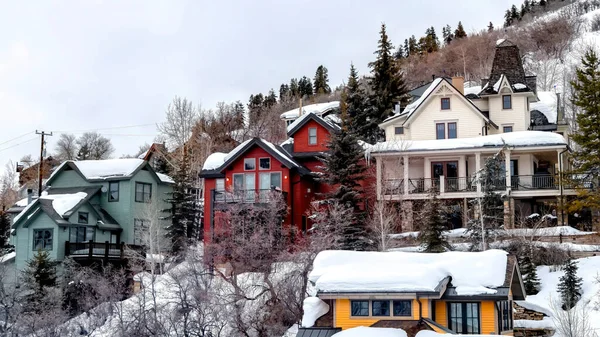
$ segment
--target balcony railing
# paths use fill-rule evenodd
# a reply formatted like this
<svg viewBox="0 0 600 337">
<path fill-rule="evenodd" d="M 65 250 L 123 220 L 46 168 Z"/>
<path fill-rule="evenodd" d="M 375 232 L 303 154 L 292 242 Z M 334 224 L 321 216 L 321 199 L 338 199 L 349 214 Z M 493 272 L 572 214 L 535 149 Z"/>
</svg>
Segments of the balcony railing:
<svg viewBox="0 0 600 337">
<path fill-rule="evenodd" d="M 384 190 L 384 195 L 423 194 L 430 193 L 431 191 L 443 193 L 476 192 L 478 183 L 474 177 L 443 177 L 443 179 L 427 178 L 413 178 L 408 180 L 408 193 L 404 192 L 405 187 L 405 183 L 404 179 L 389 179 L 385 181 Z M 511 176 L 510 188 L 515 191 L 538 190 L 558 190 L 560 187 L 558 176 L 547 174 L 538 174 L 534 175 L 523 175 Z M 594 183 L 590 175 L 565 175 L 563 178 L 563 189 L 572 189 L 579 188 L 590 189 L 594 187 Z M 501 177 L 490 182 L 490 184 L 494 190 L 499 191 L 505 190 L 507 186 L 506 178 Z"/>
<path fill-rule="evenodd" d="M 282 197 L 286 198 L 287 193 L 276 189 L 255 189 L 251 190 L 245 190 L 225 191 L 221 191 L 213 190 L 214 200 L 215 203 L 267 203 L 272 201 L 276 198 Z"/>
<path fill-rule="evenodd" d="M 69 256 L 75 258 L 94 258 L 117 259 L 123 259 L 125 255 L 125 249 L 126 245 L 122 243 L 96 242 L 92 241 L 84 242 L 73 242 L 65 241 L 65 256 Z M 127 248 L 142 253 L 144 247 L 136 245 L 127 245 Z"/>
</svg>

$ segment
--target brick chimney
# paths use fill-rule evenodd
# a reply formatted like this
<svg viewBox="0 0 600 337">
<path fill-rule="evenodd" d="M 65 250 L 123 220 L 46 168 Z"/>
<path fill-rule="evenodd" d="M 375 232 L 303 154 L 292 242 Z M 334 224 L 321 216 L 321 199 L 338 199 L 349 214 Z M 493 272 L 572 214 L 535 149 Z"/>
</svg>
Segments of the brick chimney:
<svg viewBox="0 0 600 337">
<path fill-rule="evenodd" d="M 453 77 L 452 78 L 452 85 L 459 91 L 464 95 L 464 78 L 461 76 L 455 76 Z"/>
</svg>

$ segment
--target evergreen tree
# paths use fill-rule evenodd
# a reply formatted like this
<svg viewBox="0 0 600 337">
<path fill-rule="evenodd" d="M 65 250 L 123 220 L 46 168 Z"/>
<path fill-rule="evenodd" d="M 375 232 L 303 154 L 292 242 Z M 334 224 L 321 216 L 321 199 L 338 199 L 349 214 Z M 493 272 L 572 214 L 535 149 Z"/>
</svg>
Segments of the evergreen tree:
<svg viewBox="0 0 600 337">
<path fill-rule="evenodd" d="M 328 69 L 321 64 L 317 69 L 315 75 L 313 83 L 314 94 L 327 94 L 331 93 L 331 89 L 328 83 Z"/>
<path fill-rule="evenodd" d="M 34 292 L 32 296 L 31 300 L 36 300 L 42 298 L 45 294 L 47 288 L 56 286 L 57 276 L 56 270 L 57 262 L 51 259 L 50 254 L 47 250 L 38 250 L 31 260 L 27 261 L 25 269 L 22 272 L 22 278 L 27 287 Z"/>
<path fill-rule="evenodd" d="M 410 50 L 409 43 L 408 39 L 405 39 L 404 43 L 403 52 L 405 57 L 407 57 L 411 55 Z"/>
<path fill-rule="evenodd" d="M 454 37 L 457 39 L 459 39 L 467 37 L 467 36 L 466 32 L 465 32 L 461 21 L 459 21 L 458 25 L 454 33 Z"/>
<path fill-rule="evenodd" d="M 368 245 L 364 212 L 360 209 L 359 204 L 363 198 L 363 192 L 358 182 L 364 178 L 365 167 L 363 163 L 364 151 L 356 135 L 350 129 L 350 118 L 347 110 L 348 98 L 344 90 L 341 107 L 341 131 L 332 133 L 328 145 L 328 150 L 322 159 L 323 165 L 323 173 L 319 180 L 334 188 L 331 192 L 326 195 L 326 199 L 330 204 L 336 202 L 353 212 L 349 226 L 344 226 L 342 249 L 357 250 L 365 250 Z"/>
<path fill-rule="evenodd" d="M 419 40 L 419 48 L 421 52 L 425 52 L 430 53 L 435 52 L 439 50 L 439 40 L 436 35 L 434 27 L 431 27 L 426 30 L 426 35 Z"/>
<path fill-rule="evenodd" d="M 350 130 L 355 134 L 359 133 L 362 127 L 366 122 L 367 115 L 363 113 L 365 104 L 367 98 L 364 91 L 360 86 L 357 72 L 353 64 L 351 64 L 348 82 L 345 92 L 345 99 L 344 101 L 346 112 L 349 118 L 348 122 Z"/>
<path fill-rule="evenodd" d="M 234 124 L 235 122 L 234 128 L 237 129 L 243 129 L 245 126 L 245 110 L 244 105 L 241 101 L 237 100 L 233 105 L 232 109 L 232 113 L 234 117 Z"/>
<path fill-rule="evenodd" d="M 519 263 L 520 270 L 523 277 L 523 282 L 525 287 L 525 291 L 527 295 L 534 295 L 538 293 L 540 285 L 540 280 L 538 276 L 535 264 L 533 263 L 529 254 L 525 253 Z"/>
<path fill-rule="evenodd" d="M 516 5 L 513 4 L 510 10 L 510 11 L 511 22 L 515 22 L 513 21 L 520 19 L 519 12 L 516 6 Z"/>
<path fill-rule="evenodd" d="M 414 35 L 413 35 L 408 39 L 409 54 L 412 55 L 418 52 L 418 46 L 417 41 Z"/>
<path fill-rule="evenodd" d="M 488 25 L 488 32 L 492 32 L 494 30 L 494 26 L 492 22 L 490 21 Z"/>
<path fill-rule="evenodd" d="M 169 193 L 167 201 L 172 207 L 165 211 L 169 214 L 164 220 L 170 220 L 170 224 L 166 227 L 167 235 L 172 241 L 172 248 L 174 253 L 181 253 L 187 244 L 198 240 L 202 232 L 199 221 L 200 210 L 196 202 L 196 198 L 193 192 L 193 176 L 190 169 L 190 157 L 187 150 L 187 146 L 183 146 L 182 156 L 176 172 L 173 177 L 174 182 L 173 191 Z"/>
<path fill-rule="evenodd" d="M 449 45 L 454 38 L 454 34 L 452 32 L 450 25 L 446 25 L 442 30 L 444 43 L 447 45 Z"/>
<path fill-rule="evenodd" d="M 273 88 L 271 88 L 268 95 L 264 98 L 263 102 L 263 106 L 266 108 L 270 108 L 271 107 L 277 103 L 277 96 L 274 91 Z"/>
<path fill-rule="evenodd" d="M 298 81 L 298 85 L 299 95 L 302 97 L 308 97 L 312 96 L 313 92 L 313 86 L 311 80 L 305 76 L 304 76 Z"/>
<path fill-rule="evenodd" d="M 472 205 L 477 209 L 478 215 L 475 219 L 471 219 L 468 223 L 467 230 L 471 244 L 470 250 L 486 250 L 489 242 L 503 226 L 504 222 L 504 204 L 500 195 L 497 191 L 506 190 L 505 182 L 504 157 L 503 153 L 499 152 L 485 161 L 484 167 L 479 174 L 479 183 L 481 186 L 483 197 L 479 197 L 472 201 Z M 487 245 L 483 246 L 484 238 Z"/>
<path fill-rule="evenodd" d="M 290 81 L 290 87 L 289 85 L 290 91 L 290 95 L 293 97 L 297 97 L 301 94 L 300 93 L 298 81 L 296 78 L 292 78 Z"/>
<path fill-rule="evenodd" d="M 285 84 L 281 84 L 279 91 L 279 97 L 280 101 L 283 101 L 288 98 L 288 96 L 290 93 L 290 89 L 289 85 Z"/>
<path fill-rule="evenodd" d="M 8 245 L 11 226 L 11 221 L 9 217 L 7 212 L 3 209 L 0 213 L 0 248 L 4 248 Z"/>
<path fill-rule="evenodd" d="M 573 152 L 573 159 L 575 173 L 590 175 L 593 181 L 597 181 L 600 177 L 600 157 L 597 152 L 600 147 L 600 60 L 595 52 L 590 49 L 585 54 L 582 60 L 582 66 L 576 69 L 576 80 L 571 82 L 574 92 L 572 101 L 579 109 L 576 115 L 578 130 L 571 137 L 578 145 L 577 150 Z M 587 207 L 594 209 L 600 208 L 600 191 L 597 189 L 581 189 L 577 197 L 569 205 L 569 211 L 577 211 Z"/>
<path fill-rule="evenodd" d="M 539 5 L 540 7 L 541 5 L 544 9 L 547 4 L 547 1 L 545 0 L 540 0 Z"/>
<path fill-rule="evenodd" d="M 248 105 L 249 121 L 250 125 L 254 125 L 260 118 L 262 114 L 264 107 L 264 103 L 263 105 L 264 98 L 261 92 L 260 94 L 250 96 Z"/>
<path fill-rule="evenodd" d="M 504 19 L 505 17 L 504 27 L 508 27 L 511 26 L 513 21 L 511 17 L 511 12 L 512 11 L 508 10 L 505 12 Z"/>
<path fill-rule="evenodd" d="M 421 244 L 425 249 L 425 252 L 436 253 L 443 252 L 451 250 L 451 246 L 448 242 L 443 232 L 447 229 L 446 226 L 447 223 L 445 209 L 440 201 L 434 193 L 432 193 L 426 203 L 424 210 L 424 217 L 422 227 L 419 236 L 419 240 Z"/>
<path fill-rule="evenodd" d="M 404 52 L 403 46 L 401 45 L 399 45 L 394 55 L 394 57 L 398 60 L 400 60 L 404 58 L 405 57 Z"/>
<path fill-rule="evenodd" d="M 563 310 L 567 310 L 574 307 L 581 297 L 582 293 L 582 278 L 578 277 L 577 274 L 578 268 L 577 264 L 573 259 L 569 259 L 565 264 L 563 268 L 564 271 L 564 275 L 560 277 L 559 282 L 557 289 L 560 294 L 562 302 L 562 306 Z"/>
<path fill-rule="evenodd" d="M 369 97 L 369 103 L 361 113 L 365 115 L 360 118 L 365 121 L 358 131 L 358 137 L 367 142 L 373 144 L 383 138 L 383 133 L 378 125 L 392 113 L 394 105 L 398 102 L 406 99 L 406 90 L 404 81 L 397 62 L 392 56 L 393 46 L 387 35 L 385 24 L 382 24 L 375 61 L 370 63 L 371 73 L 369 83 L 372 93 Z"/>
</svg>

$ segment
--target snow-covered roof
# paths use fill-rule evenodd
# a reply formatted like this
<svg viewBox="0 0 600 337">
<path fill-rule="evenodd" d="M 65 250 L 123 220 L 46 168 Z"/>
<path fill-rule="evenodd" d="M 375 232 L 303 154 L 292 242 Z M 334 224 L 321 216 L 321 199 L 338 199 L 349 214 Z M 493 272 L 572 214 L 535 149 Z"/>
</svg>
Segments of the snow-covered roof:
<svg viewBox="0 0 600 337">
<path fill-rule="evenodd" d="M 500 148 L 505 145 L 509 147 L 555 146 L 566 146 L 567 142 L 562 135 L 555 133 L 539 131 L 520 131 L 516 132 L 468 138 L 412 141 L 402 140 L 395 140 L 376 143 L 371 149 L 368 154 L 372 153 L 395 152 L 434 151 L 485 148 Z"/>
<path fill-rule="evenodd" d="M 335 334 L 331 337 L 407 337 L 407 334 L 404 330 L 395 328 L 387 328 L 367 327 L 361 326 L 341 331 Z"/>
<path fill-rule="evenodd" d="M 228 153 L 227 153 L 223 159 L 223 163 L 221 163 L 221 165 L 225 162 L 227 161 L 238 154 L 242 149 L 244 149 L 246 145 L 250 143 L 252 140 L 253 139 L 249 139 L 238 145 L 238 146 Z M 216 164 L 216 159 L 215 162 Z"/>
<path fill-rule="evenodd" d="M 303 300 L 303 310 L 302 327 L 313 327 L 317 319 L 327 313 L 330 309 L 329 305 L 317 297 L 309 297 Z"/>
<path fill-rule="evenodd" d="M 443 79 L 444 78 L 436 78 L 431 84 L 424 92 L 423 95 L 413 102 L 405 107 L 405 108 L 401 113 L 401 115 L 405 115 L 403 114 L 409 115 L 413 113 L 416 109 L 431 93 Z"/>
<path fill-rule="evenodd" d="M 52 200 L 52 205 L 54 209 L 61 217 L 65 215 L 65 213 L 73 209 L 78 203 L 87 197 L 87 193 L 83 192 L 76 192 L 78 193 L 66 194 L 48 194 L 40 196 L 40 199 Z"/>
<path fill-rule="evenodd" d="M 464 90 L 464 95 L 472 94 L 477 95 L 481 92 L 481 86 L 473 86 L 469 87 L 465 87 Z"/>
<path fill-rule="evenodd" d="M 555 93 L 547 91 L 538 91 L 537 93 L 539 100 L 538 102 L 530 102 L 530 111 L 537 110 L 544 114 L 548 120 L 549 123 L 555 124 L 557 121 L 557 97 Z"/>
<path fill-rule="evenodd" d="M 157 172 L 155 172 L 158 177 L 162 182 L 169 183 L 174 183 L 174 180 L 169 176 L 168 175 Z"/>
<path fill-rule="evenodd" d="M 450 252 L 433 254 L 423 253 L 395 252 L 324 251 L 318 254 L 313 264 L 313 269 L 309 276 L 310 281 L 314 284 L 318 292 L 324 293 L 349 292 L 437 292 L 442 281 L 449 277 L 457 295 L 496 294 L 495 289 L 504 285 L 506 276 L 507 262 L 507 252 L 500 250 L 490 250 L 482 252 Z"/>
<path fill-rule="evenodd" d="M 496 42 L 496 46 L 500 45 L 501 44 L 505 41 L 507 40 L 505 39 L 498 39 Z"/>
<path fill-rule="evenodd" d="M 219 167 L 225 162 L 225 158 L 226 158 L 228 154 L 226 153 L 216 152 L 211 154 L 206 158 L 206 159 L 202 168 L 202 170 L 211 170 L 215 169 Z"/>
<path fill-rule="evenodd" d="M 28 198 L 24 198 L 20 200 L 15 203 L 15 206 L 20 207 L 24 207 L 28 205 Z"/>
<path fill-rule="evenodd" d="M 327 125 L 334 129 L 339 129 L 338 124 L 342 123 L 340 119 L 337 115 L 329 115 L 324 118 L 313 112 L 309 112 L 311 113 L 304 114 L 298 118 L 292 123 L 288 125 L 286 130 L 288 134 L 293 130 L 303 123 L 308 119 L 313 117 L 322 121 Z"/>
<path fill-rule="evenodd" d="M 126 158 L 122 159 L 91 160 L 73 161 L 65 161 L 57 168 L 54 171 L 48 180 L 51 180 L 62 170 L 63 166 L 70 164 L 75 165 L 87 180 L 101 180 L 118 177 L 125 177 L 134 173 L 145 161 L 141 159 L 133 158 Z"/>
<path fill-rule="evenodd" d="M 20 212 L 20 213 L 15 216 L 13 220 L 13 224 L 17 223 L 21 217 L 29 211 L 36 203 L 37 202 L 33 202 L 29 204 Z"/>
<path fill-rule="evenodd" d="M 302 114 L 314 113 L 320 115 L 326 112 L 339 107 L 340 103 L 339 101 L 331 101 L 333 102 L 320 103 L 307 105 L 302 107 Z M 294 119 L 300 117 L 300 108 L 298 108 L 282 113 L 280 116 L 281 119 Z"/>
</svg>

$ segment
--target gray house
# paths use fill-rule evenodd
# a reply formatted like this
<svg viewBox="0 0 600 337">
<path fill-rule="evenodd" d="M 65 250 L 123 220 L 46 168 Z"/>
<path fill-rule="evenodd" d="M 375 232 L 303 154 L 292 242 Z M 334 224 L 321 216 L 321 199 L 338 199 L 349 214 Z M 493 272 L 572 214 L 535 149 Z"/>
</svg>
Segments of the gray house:
<svg viewBox="0 0 600 337">
<path fill-rule="evenodd" d="M 100 260 L 123 260 L 123 250 L 125 245 L 136 248 L 144 245 L 143 234 L 151 220 L 157 220 L 168 206 L 164 201 L 172 190 L 173 181 L 170 177 L 153 171 L 148 162 L 141 159 L 113 159 L 109 160 L 67 161 L 58 166 L 46 183 L 47 188 L 38 199 L 32 200 L 13 220 L 12 241 L 16 248 L 16 268 L 21 271 L 39 249 L 48 250 L 52 258 L 61 261 L 67 256 L 87 261 Z"/>
</svg>

